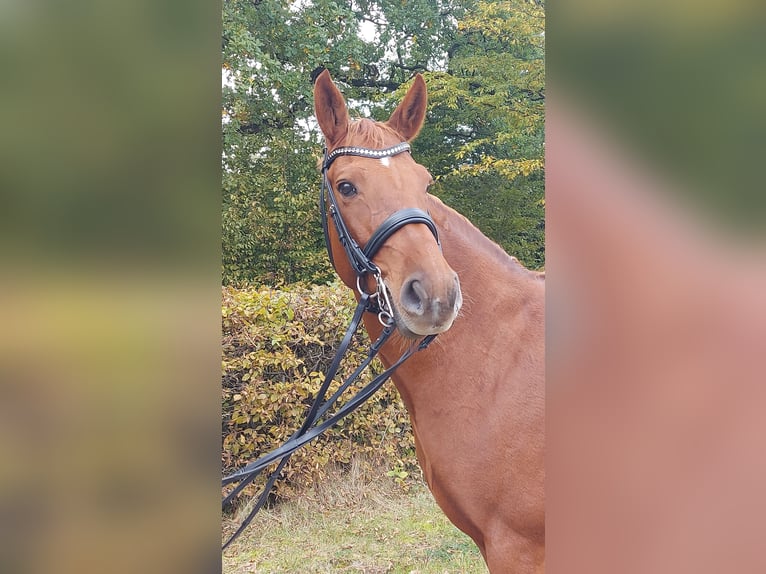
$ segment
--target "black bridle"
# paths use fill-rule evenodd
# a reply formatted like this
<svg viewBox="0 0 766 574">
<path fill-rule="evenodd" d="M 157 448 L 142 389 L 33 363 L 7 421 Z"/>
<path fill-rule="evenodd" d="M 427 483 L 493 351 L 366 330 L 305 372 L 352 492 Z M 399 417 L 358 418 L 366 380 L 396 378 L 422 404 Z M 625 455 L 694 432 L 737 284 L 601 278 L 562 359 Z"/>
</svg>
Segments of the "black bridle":
<svg viewBox="0 0 766 574">
<path fill-rule="evenodd" d="M 429 335 L 405 351 L 399 359 L 360 390 L 334 413 L 321 422 L 322 418 L 373 360 L 395 329 L 393 309 L 381 271 L 372 259 L 388 238 L 407 224 L 423 224 L 429 227 L 439 245 L 438 231 L 429 214 L 417 208 L 405 208 L 394 213 L 385 220 L 372 235 L 363 249 L 352 237 L 344 221 L 328 177 L 328 168 L 339 156 L 355 156 L 367 158 L 388 158 L 410 150 L 410 145 L 405 142 L 384 149 L 372 149 L 357 147 L 341 147 L 325 154 L 322 169 L 323 182 L 320 194 L 320 209 L 325 240 L 329 258 L 335 264 L 328 229 L 328 213 L 334 223 L 340 242 L 355 273 L 359 300 L 351 322 L 301 427 L 280 447 L 262 456 L 238 471 L 223 478 L 222 486 L 239 483 L 222 501 L 223 508 L 230 502 L 268 466 L 279 460 L 279 464 L 269 476 L 255 504 L 239 527 L 223 546 L 223 550 L 241 534 L 265 503 L 272 488 L 293 452 L 318 436 L 363 404 L 384 384 L 395 370 L 413 354 L 426 348 L 437 335 Z M 380 336 L 371 346 L 366 359 L 329 399 L 325 400 L 326 394 L 340 367 L 340 363 L 348 348 L 365 312 L 375 313 L 384 327 Z M 376 291 L 368 294 L 362 286 L 370 274 L 376 282 Z"/>
<path fill-rule="evenodd" d="M 371 305 L 377 302 L 379 317 L 384 325 L 393 318 L 393 313 L 381 272 L 372 259 L 388 238 L 405 225 L 414 224 L 425 224 L 430 230 L 440 246 L 437 229 L 429 214 L 418 208 L 407 208 L 397 211 L 384 220 L 368 240 L 363 249 L 351 235 L 341 214 L 335 194 L 329 180 L 328 171 L 332 163 L 340 156 L 352 156 L 376 159 L 388 158 L 410 151 L 410 144 L 404 142 L 384 149 L 371 149 L 355 146 L 339 147 L 328 153 L 325 148 L 322 170 L 323 182 L 319 200 L 320 209 L 326 247 L 330 261 L 334 266 L 334 258 L 329 235 L 327 210 L 335 226 L 339 240 L 346 254 L 348 260 L 357 275 L 357 290 L 362 293 L 365 276 L 372 275 L 376 282 L 376 297 L 371 298 Z"/>
</svg>

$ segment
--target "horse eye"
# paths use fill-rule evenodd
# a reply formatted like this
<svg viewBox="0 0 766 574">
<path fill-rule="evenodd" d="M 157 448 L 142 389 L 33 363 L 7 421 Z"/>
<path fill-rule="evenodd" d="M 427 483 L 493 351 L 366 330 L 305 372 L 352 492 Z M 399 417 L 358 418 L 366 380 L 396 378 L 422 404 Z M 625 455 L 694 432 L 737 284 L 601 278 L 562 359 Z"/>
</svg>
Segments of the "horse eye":
<svg viewBox="0 0 766 574">
<path fill-rule="evenodd" d="M 349 197 L 354 195 L 358 192 L 352 183 L 344 181 L 338 184 L 337 188 L 339 193 L 345 197 Z"/>
</svg>

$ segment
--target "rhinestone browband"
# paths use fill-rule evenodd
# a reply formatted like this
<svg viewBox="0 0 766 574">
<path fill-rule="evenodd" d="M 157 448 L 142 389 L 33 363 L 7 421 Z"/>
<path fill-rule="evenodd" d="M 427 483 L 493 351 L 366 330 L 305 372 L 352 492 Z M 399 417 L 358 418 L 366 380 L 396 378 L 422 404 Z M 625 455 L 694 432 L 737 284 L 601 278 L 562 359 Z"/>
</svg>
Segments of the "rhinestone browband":
<svg viewBox="0 0 766 574">
<path fill-rule="evenodd" d="M 376 158 L 391 157 L 410 150 L 410 144 L 403 142 L 394 146 L 383 149 L 371 149 L 353 146 L 337 148 L 328 154 L 322 168 L 326 170 L 337 157 L 345 155 L 350 155 L 371 158 Z"/>
</svg>

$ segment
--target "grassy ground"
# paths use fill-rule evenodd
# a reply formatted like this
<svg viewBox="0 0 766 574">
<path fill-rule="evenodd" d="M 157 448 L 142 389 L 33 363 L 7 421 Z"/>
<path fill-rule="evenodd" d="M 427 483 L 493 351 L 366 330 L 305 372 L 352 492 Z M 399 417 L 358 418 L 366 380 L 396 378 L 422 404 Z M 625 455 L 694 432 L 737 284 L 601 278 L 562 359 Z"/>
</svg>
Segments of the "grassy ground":
<svg viewBox="0 0 766 574">
<path fill-rule="evenodd" d="M 321 492 L 311 491 L 298 501 L 283 504 L 274 509 L 262 510 L 244 534 L 225 551 L 223 558 L 223 574 L 268 573 L 327 573 L 336 572 L 374 574 L 486 574 L 486 568 L 480 554 L 470 539 L 451 525 L 438 508 L 424 485 L 416 484 L 405 494 L 384 475 L 372 484 L 349 484 L 355 480 L 349 477 L 339 478 L 323 488 Z M 223 535 L 233 532 L 233 521 L 224 521 Z"/>
</svg>

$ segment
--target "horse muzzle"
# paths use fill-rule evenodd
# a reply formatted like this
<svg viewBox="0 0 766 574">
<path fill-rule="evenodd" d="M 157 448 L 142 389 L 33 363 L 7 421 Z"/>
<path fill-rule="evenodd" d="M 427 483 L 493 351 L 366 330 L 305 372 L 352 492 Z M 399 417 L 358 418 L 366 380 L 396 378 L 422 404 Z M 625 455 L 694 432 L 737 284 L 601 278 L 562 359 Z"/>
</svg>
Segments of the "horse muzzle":
<svg viewBox="0 0 766 574">
<path fill-rule="evenodd" d="M 458 276 L 454 271 L 450 271 L 450 275 L 439 282 L 422 273 L 415 273 L 404 281 L 400 290 L 395 311 L 395 319 L 400 330 L 406 335 L 412 335 L 418 337 L 441 333 L 449 329 L 457 316 L 462 304 L 462 296 Z"/>
</svg>

